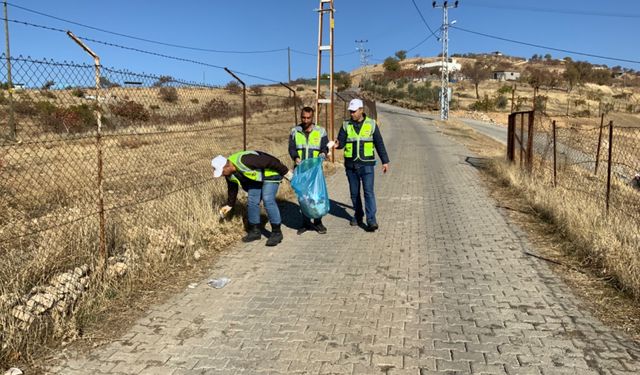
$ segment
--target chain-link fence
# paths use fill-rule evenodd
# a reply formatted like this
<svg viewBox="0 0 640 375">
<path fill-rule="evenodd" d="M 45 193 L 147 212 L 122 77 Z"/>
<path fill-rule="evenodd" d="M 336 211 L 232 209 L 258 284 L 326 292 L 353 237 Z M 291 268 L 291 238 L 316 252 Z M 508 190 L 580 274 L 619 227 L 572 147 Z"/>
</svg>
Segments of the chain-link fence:
<svg viewBox="0 0 640 375">
<path fill-rule="evenodd" d="M 180 252 L 193 251 L 195 232 L 202 231 L 201 217 L 212 217 L 211 204 L 220 204 L 226 195 L 226 182 L 212 179 L 209 161 L 217 154 L 227 155 L 243 149 L 243 89 L 235 84 L 218 87 L 186 82 L 173 77 L 148 75 L 102 67 L 96 75 L 96 66 L 19 57 L 8 59 L 3 54 L 0 58 L 0 77 L 7 77 L 10 63 L 12 82 L 3 81 L 0 93 L 0 254 L 4 261 L 0 273 L 0 338 L 7 346 L 2 348 L 2 360 L 8 348 L 20 347 L 19 339 L 28 340 L 28 335 L 11 333 L 8 327 L 18 325 L 25 332 L 39 319 L 37 315 L 56 308 L 65 313 L 72 307 L 98 265 L 105 265 L 107 273 L 114 264 L 124 263 L 130 267 L 148 267 L 152 259 L 169 261 Z M 290 161 L 286 145 L 294 121 L 294 108 L 313 103 L 314 93 L 300 86 L 296 99 L 281 85 L 251 86 L 247 91 L 246 130 L 247 149 L 257 149 L 272 153 L 284 162 Z M 58 283 L 64 290 L 55 289 L 52 283 L 62 274 L 69 283 Z M 67 290 L 77 291 L 71 298 Z"/>
<path fill-rule="evenodd" d="M 583 201 L 593 203 L 610 215 L 623 216 L 621 220 L 634 222 L 636 226 L 640 225 L 640 126 L 616 126 L 615 121 L 602 114 L 599 125 L 585 124 L 569 120 L 565 117 L 553 118 L 536 111 L 533 126 L 534 135 L 529 143 L 527 121 L 534 116 L 532 111 L 515 115 L 514 134 L 508 137 L 513 143 L 513 147 L 508 147 L 508 157 L 524 167 L 531 168 L 534 176 L 560 189 L 564 189 L 580 196 Z M 528 149 L 531 149 L 531 164 L 528 163 Z"/>
</svg>

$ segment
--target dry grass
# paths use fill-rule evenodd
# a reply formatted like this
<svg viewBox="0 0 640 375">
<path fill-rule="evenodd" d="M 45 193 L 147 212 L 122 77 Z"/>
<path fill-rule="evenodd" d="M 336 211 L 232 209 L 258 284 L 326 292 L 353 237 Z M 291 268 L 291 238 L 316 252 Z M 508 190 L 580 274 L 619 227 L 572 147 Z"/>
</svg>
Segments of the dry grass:
<svg viewBox="0 0 640 375">
<path fill-rule="evenodd" d="M 605 215 L 602 202 L 595 201 L 591 196 L 604 194 L 593 188 L 577 188 L 585 173 L 582 169 L 568 168 L 566 180 L 576 182 L 571 186 L 551 188 L 548 170 L 536 168 L 537 178 L 533 178 L 505 161 L 506 147 L 489 138 L 480 135 L 457 120 L 451 120 L 447 123 L 436 122 L 442 132 L 458 140 L 479 156 L 488 158 L 487 168 L 480 169 L 483 180 L 500 207 L 506 208 L 505 214 L 524 230 L 541 259 L 549 259 L 551 268 L 561 276 L 584 301 L 585 305 L 602 321 L 626 332 L 640 341 L 640 303 L 640 255 L 637 250 L 640 239 L 636 224 L 624 213 L 613 210 L 609 215 Z M 636 201 L 638 192 L 618 183 L 614 188 L 621 194 L 634 194 Z"/>
<path fill-rule="evenodd" d="M 0 152 L 0 255 L 4 260 L 0 275 L 0 367 L 20 365 L 24 369 L 34 368 L 36 359 L 49 349 L 83 337 L 110 336 L 98 331 L 103 321 L 127 320 L 122 316 L 114 317 L 114 310 L 134 316 L 136 311 L 113 309 L 121 304 L 129 305 L 143 294 L 142 301 L 153 301 L 160 285 L 167 285 L 167 278 L 189 279 L 192 269 L 205 269 L 219 251 L 242 236 L 244 208 L 240 208 L 233 220 L 220 222 L 213 212 L 226 198 L 226 186 L 222 180 L 211 180 L 209 160 L 217 154 L 229 154 L 242 148 L 242 118 L 237 115 L 231 118 L 184 124 L 179 122 L 164 124 L 142 123 L 119 129 L 107 129 L 102 137 L 103 177 L 108 262 L 106 272 L 99 272 L 99 238 L 97 208 L 97 149 L 93 135 L 42 134 L 24 115 L 18 119 L 23 124 L 19 142 L 3 146 Z M 292 107 L 282 105 L 289 93 L 285 88 L 264 87 L 261 95 L 251 95 L 249 103 L 261 100 L 260 111 L 249 118 L 247 129 L 247 148 L 267 151 L 290 165 L 287 149 L 288 136 L 294 121 Z M 155 89 L 124 89 L 113 100 L 125 95 L 162 111 L 178 114 L 186 112 L 209 98 L 223 98 L 237 108 L 239 101 L 221 90 L 197 92 L 197 100 L 187 94 L 196 90 L 179 89 L 177 103 L 162 102 Z M 60 275 L 86 266 L 86 287 L 72 298 L 54 288 L 52 283 Z M 65 295 L 67 302 L 58 302 L 48 308 L 33 302 L 32 297 L 45 295 Z M 18 318 L 15 309 L 27 309 L 37 316 L 28 322 Z M 293 199 L 293 193 L 288 184 L 282 184 L 278 199 Z M 70 96 L 46 99 L 69 105 L 84 99 Z M 303 105 L 312 104 L 310 88 L 303 97 Z M 332 173 L 335 165 L 327 165 L 327 173 Z M 63 89 L 53 95 L 68 95 Z"/>
</svg>

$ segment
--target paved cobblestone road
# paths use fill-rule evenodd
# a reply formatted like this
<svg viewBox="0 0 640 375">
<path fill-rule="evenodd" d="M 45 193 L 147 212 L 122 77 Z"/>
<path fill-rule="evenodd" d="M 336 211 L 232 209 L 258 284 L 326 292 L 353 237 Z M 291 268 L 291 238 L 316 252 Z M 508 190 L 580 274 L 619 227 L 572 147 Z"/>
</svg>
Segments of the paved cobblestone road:
<svg viewBox="0 0 640 375">
<path fill-rule="evenodd" d="M 221 290 L 208 287 L 205 280 L 151 310 L 120 340 L 97 349 L 86 357 L 68 359 L 50 371 L 54 373 L 75 374 L 103 373 L 142 374 L 433 374 L 640 374 L 640 347 L 621 334 L 608 329 L 583 310 L 564 284 L 536 259 L 522 254 L 529 245 L 508 223 L 478 182 L 477 172 L 464 161 L 470 152 L 442 135 L 427 120 L 403 110 L 381 105 L 379 110 L 385 138 L 392 162 L 390 174 L 376 176 L 380 231 L 371 234 L 347 224 L 351 209 L 336 205 L 325 221 L 329 234 L 308 233 L 298 237 L 293 228 L 286 229 L 284 242 L 275 248 L 266 248 L 263 242 L 237 245 L 218 262 L 210 277 L 229 276 L 233 281 Z M 328 180 L 332 201 L 350 205 L 346 178 L 341 171 Z M 299 225 L 298 217 L 284 221 L 292 227 Z"/>
</svg>

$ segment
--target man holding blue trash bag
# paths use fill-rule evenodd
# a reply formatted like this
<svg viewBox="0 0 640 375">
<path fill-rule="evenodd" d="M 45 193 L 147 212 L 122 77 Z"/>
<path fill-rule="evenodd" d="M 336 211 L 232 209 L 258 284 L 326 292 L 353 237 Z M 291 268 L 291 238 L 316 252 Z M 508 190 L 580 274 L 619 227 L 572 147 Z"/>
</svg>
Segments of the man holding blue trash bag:
<svg viewBox="0 0 640 375">
<path fill-rule="evenodd" d="M 292 129 L 289 139 L 289 154 L 297 167 L 304 160 L 318 157 L 325 158 L 329 150 L 328 146 L 329 142 L 327 134 L 325 129 L 313 123 L 314 109 L 308 106 L 301 109 L 301 123 Z M 313 225 L 309 217 L 302 213 L 303 221 L 302 227 L 297 232 L 298 235 L 312 229 L 321 234 L 325 234 L 327 230 L 323 224 L 321 218 L 314 218 Z"/>
<path fill-rule="evenodd" d="M 374 149 L 378 153 L 382 164 L 382 172 L 386 173 L 389 168 L 389 160 L 380 130 L 375 121 L 364 113 L 364 107 L 362 99 L 351 99 L 348 108 L 351 119 L 344 122 L 339 132 L 336 142 L 336 147 L 344 150 L 344 163 L 350 189 L 350 194 L 355 213 L 350 223 L 351 226 L 364 225 L 363 218 L 366 212 L 367 225 L 365 229 L 370 232 L 376 231 L 379 227 L 376 218 L 376 204 L 374 188 L 374 169 L 376 162 Z M 364 192 L 364 211 L 362 204 L 360 192 L 361 184 Z"/>
<path fill-rule="evenodd" d="M 281 230 L 281 219 L 280 212 L 275 199 L 279 185 L 283 177 L 290 181 L 293 176 L 292 171 L 272 155 L 259 151 L 239 151 L 226 158 L 220 154 L 211 160 L 214 179 L 224 175 L 227 181 L 228 195 L 227 204 L 220 208 L 219 213 L 221 217 L 226 216 L 235 204 L 239 188 L 242 187 L 248 194 L 248 202 L 247 206 L 249 227 L 247 235 L 242 238 L 243 242 L 258 241 L 261 237 L 260 227 L 260 201 L 262 200 L 272 228 L 272 232 L 266 243 L 266 246 L 275 246 L 282 241 L 283 237 Z"/>
</svg>

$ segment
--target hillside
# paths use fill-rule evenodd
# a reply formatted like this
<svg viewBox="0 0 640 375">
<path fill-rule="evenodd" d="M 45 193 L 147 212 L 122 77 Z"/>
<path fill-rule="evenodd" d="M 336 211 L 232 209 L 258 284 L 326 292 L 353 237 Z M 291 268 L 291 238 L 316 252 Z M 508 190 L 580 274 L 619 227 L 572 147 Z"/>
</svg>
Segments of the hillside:
<svg viewBox="0 0 640 375">
<path fill-rule="evenodd" d="M 534 91 L 537 91 L 538 103 L 548 115 L 565 117 L 574 121 L 597 123 L 601 113 L 612 113 L 622 125 L 640 125 L 640 74 L 632 70 L 619 67 L 609 68 L 570 60 L 532 59 L 484 54 L 480 55 L 453 56 L 450 60 L 457 63 L 463 68 L 450 73 L 452 94 L 451 111 L 453 116 L 470 117 L 506 124 L 508 114 L 513 110 L 530 110 L 533 106 Z M 390 71 L 380 64 L 358 68 L 351 72 L 353 86 L 358 86 L 378 100 L 395 103 L 410 108 L 437 111 L 439 107 L 438 100 L 440 81 L 439 67 L 419 69 L 421 64 L 440 61 L 440 57 L 415 57 L 399 61 L 399 69 Z M 509 71 L 519 73 L 521 78 L 513 81 L 500 81 L 492 78 L 495 71 Z M 429 94 L 411 95 L 420 87 L 431 90 Z M 471 68 L 478 65 L 482 70 L 478 77 Z"/>
</svg>

